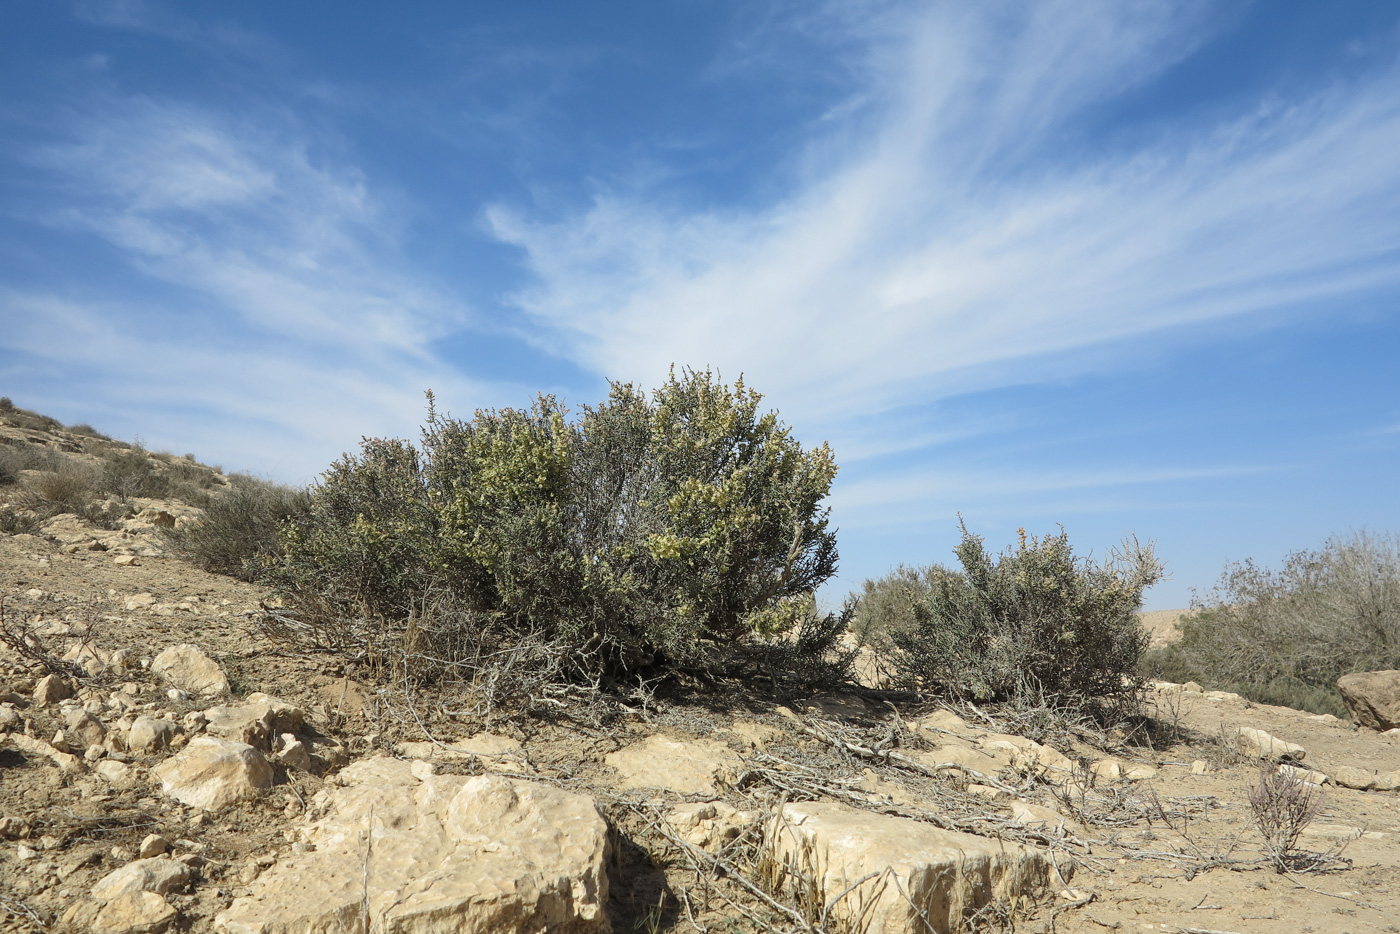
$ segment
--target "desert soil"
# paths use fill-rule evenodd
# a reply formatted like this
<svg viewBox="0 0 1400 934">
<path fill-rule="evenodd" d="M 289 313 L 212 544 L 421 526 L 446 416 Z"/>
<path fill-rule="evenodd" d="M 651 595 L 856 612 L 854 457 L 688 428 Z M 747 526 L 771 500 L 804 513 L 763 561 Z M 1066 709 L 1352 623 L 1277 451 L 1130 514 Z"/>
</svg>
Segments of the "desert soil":
<svg viewBox="0 0 1400 934">
<path fill-rule="evenodd" d="M 802 729 L 814 723 L 851 738 L 878 737 L 928 711 L 905 706 L 892 716 L 889 696 L 868 689 L 778 704 L 759 688 L 737 698 L 675 692 L 602 725 L 567 713 L 493 723 L 492 729 L 520 740 L 537 774 L 608 792 L 623 792 L 603 757 L 653 733 L 684 740 L 721 740 L 747 762 L 808 764 L 876 809 L 896 813 L 941 810 L 990 834 L 1005 832 L 1016 797 L 1056 810 L 1065 820 L 1056 860 L 1078 866 L 1062 896 L 1011 908 L 999 919 L 984 919 L 988 930 L 1080 932 L 1400 932 L 1400 795 L 1323 785 L 1325 808 L 1301 840 L 1303 848 L 1335 856 L 1324 871 L 1281 874 L 1268 868 L 1247 800 L 1259 769 L 1230 738 L 1239 726 L 1257 727 L 1306 749 L 1306 765 L 1325 773 L 1343 765 L 1400 773 L 1400 741 L 1327 717 L 1195 692 L 1159 691 L 1148 700 L 1155 738 L 1149 743 L 1110 736 L 1108 751 L 1063 736 L 1047 740 L 1075 760 L 1116 759 L 1156 769 L 1149 779 L 1098 781 L 1078 794 L 1009 770 L 1003 778 L 1018 789 L 982 797 L 963 780 L 916 780 L 889 766 L 835 750 Z M 9 617 L 34 619 L 56 653 L 80 641 L 148 659 L 170 644 L 195 643 L 222 665 L 237 696 L 260 690 L 301 705 L 325 743 L 343 748 L 351 758 L 392 752 L 401 741 L 466 737 L 484 725 L 439 700 L 410 711 L 400 697 L 332 655 L 293 652 L 260 634 L 259 589 L 156 553 L 120 567 L 108 551 L 66 552 L 44 535 L 0 535 L 0 589 Z M 279 769 L 274 789 L 256 801 L 211 814 L 172 803 L 145 771 L 159 756 L 136 763 L 144 778 L 131 790 L 112 788 L 94 774 L 64 772 L 49 760 L 0 743 L 0 816 L 26 829 L 0 844 L 0 931 L 63 930 L 57 918 L 100 878 L 130 859 L 146 834 L 161 833 L 179 853 L 198 854 L 201 874 L 189 893 L 169 896 L 186 931 L 213 931 L 213 918 L 289 848 L 287 831 L 328 776 Z M 662 905 L 659 929 L 691 930 L 677 900 L 694 876 L 654 836 L 618 817 L 619 850 L 610 909 L 615 931 L 632 931 L 651 905 Z M 124 691 L 152 712 L 175 716 L 218 701 L 173 700 L 140 665 L 90 676 L 78 685 L 96 698 Z M 26 702 L 38 669 L 12 654 L 0 655 L 0 698 L 24 716 L 31 735 L 48 741 L 63 725 L 56 711 Z M 712 930 L 745 930 L 747 925 L 716 902 L 695 919 Z M 760 782 L 720 792 L 737 806 L 763 806 Z M 899 731 L 899 744 L 912 751 L 933 741 L 913 728 Z"/>
</svg>

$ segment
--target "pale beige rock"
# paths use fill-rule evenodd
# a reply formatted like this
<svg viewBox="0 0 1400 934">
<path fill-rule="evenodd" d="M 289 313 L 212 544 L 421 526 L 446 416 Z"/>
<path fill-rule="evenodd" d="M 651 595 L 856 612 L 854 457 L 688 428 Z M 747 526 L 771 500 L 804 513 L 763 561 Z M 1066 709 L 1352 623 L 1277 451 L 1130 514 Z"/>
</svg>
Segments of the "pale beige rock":
<svg viewBox="0 0 1400 934">
<path fill-rule="evenodd" d="M 939 710 L 912 721 L 912 726 L 931 732 L 944 732 L 962 735 L 973 735 L 987 732 L 973 727 L 960 717 L 950 711 L 944 710 Z"/>
<path fill-rule="evenodd" d="M 1400 727 L 1400 670 L 1386 670 L 1348 674 L 1338 679 L 1337 686 L 1350 715 L 1361 727 L 1381 732 Z"/>
<path fill-rule="evenodd" d="M 151 892 L 135 892 L 119 896 L 101 908 L 92 923 L 91 934 L 162 934 L 169 929 L 179 917 L 178 911 L 161 896 Z"/>
<path fill-rule="evenodd" d="M 1189 681 L 1181 685 L 1181 689 L 1183 692 L 1196 693 L 1204 693 L 1204 688 L 1198 683 L 1193 681 Z"/>
<path fill-rule="evenodd" d="M 1138 781 L 1152 779 L 1158 774 L 1158 769 L 1153 766 L 1141 763 L 1129 763 L 1123 765 L 1123 777 L 1130 781 Z"/>
<path fill-rule="evenodd" d="M 6 706 L 0 706 L 0 732 L 6 732 L 20 726 L 23 718 L 20 715 L 14 708 Z"/>
<path fill-rule="evenodd" d="M 608 755 L 603 759 L 607 765 L 617 770 L 622 786 L 629 788 L 661 788 L 680 794 L 716 794 L 719 785 L 735 780 L 742 766 L 738 756 L 724 744 L 713 740 L 680 741 L 659 733 Z"/>
<path fill-rule="evenodd" d="M 1320 785 L 1330 783 L 1331 779 L 1328 775 L 1319 771 L 1285 764 L 1278 767 L 1280 772 L 1294 777 L 1300 780 L 1311 784 Z"/>
<path fill-rule="evenodd" d="M 301 771 L 310 771 L 312 767 L 312 760 L 306 745 L 291 734 L 284 734 L 282 743 L 276 757 L 278 763 L 286 768 Z"/>
<path fill-rule="evenodd" d="M 1123 776 L 1123 770 L 1121 765 L 1118 761 L 1111 759 L 1101 759 L 1092 763 L 1090 770 L 1097 781 L 1119 781 Z"/>
<path fill-rule="evenodd" d="M 1009 803 L 1012 821 L 1030 828 L 1053 832 L 1063 828 L 1073 831 L 1079 829 L 1078 824 L 1050 808 L 1023 801 L 1014 801 Z"/>
<path fill-rule="evenodd" d="M 963 745 L 943 745 L 932 750 L 915 752 L 910 757 L 930 768 L 936 768 L 945 764 L 953 764 L 976 772 L 988 777 L 995 777 L 1006 763 L 985 752 Z"/>
<path fill-rule="evenodd" d="M 776 859 L 805 869 L 820 879 L 825 900 L 832 899 L 872 872 L 894 877 L 869 880 L 857 886 L 832 909 L 837 916 L 850 919 L 866 901 L 869 934 L 900 934 L 931 931 L 940 934 L 960 930 L 965 914 L 995 899 L 1041 899 L 1047 892 L 1051 868 L 1048 858 L 1030 847 L 939 829 L 927 823 L 876 814 L 830 802 L 805 802 L 786 805 L 768 830 L 768 846 Z"/>
<path fill-rule="evenodd" d="M 158 834 L 150 834 L 143 839 L 138 850 L 139 856 L 143 859 L 159 856 L 167 851 L 170 845 L 166 838 Z"/>
<path fill-rule="evenodd" d="M 1016 768 L 1034 772 L 1053 782 L 1069 780 L 1075 769 L 1073 761 L 1054 748 L 1014 734 L 1001 734 L 989 733 L 978 738 L 976 744 L 979 749 L 994 755 L 999 751 L 1011 753 Z"/>
<path fill-rule="evenodd" d="M 743 831 L 756 823 L 760 815 L 754 811 L 741 811 L 722 801 L 680 804 L 670 811 L 668 819 L 674 830 L 688 843 L 711 852 L 716 852 L 736 839 Z"/>
<path fill-rule="evenodd" d="M 131 765 L 114 759 L 102 759 L 93 766 L 93 771 L 114 787 L 120 789 L 124 789 L 134 787 L 137 781 L 138 773 Z"/>
<path fill-rule="evenodd" d="M 53 761 L 62 771 L 70 773 L 79 773 L 84 770 L 83 761 L 80 757 L 64 752 L 41 740 L 19 733 L 8 733 L 6 738 L 10 745 L 30 755 L 46 757 Z"/>
<path fill-rule="evenodd" d="M 1306 750 L 1302 746 L 1281 740 L 1262 730 L 1248 727 L 1238 727 L 1237 734 L 1242 751 L 1248 756 L 1265 759 L 1302 761 L 1306 756 Z"/>
<path fill-rule="evenodd" d="M 139 755 L 148 755 L 168 748 L 178 732 L 177 726 L 172 720 L 138 716 L 127 733 L 127 747 L 131 753 Z"/>
<path fill-rule="evenodd" d="M 180 753 L 153 769 L 153 775 L 161 781 L 163 793 L 184 804 L 209 810 L 217 810 L 241 800 L 254 797 L 272 785 L 273 771 L 260 751 L 246 744 L 201 735 L 190 741 Z"/>
<path fill-rule="evenodd" d="M 593 799 L 543 784 L 491 775 L 472 777 L 434 774 L 431 763 L 378 757 L 353 763 L 337 776 L 339 787 L 327 787 L 313 799 L 312 811 L 325 816 L 300 828 L 298 835 L 311 851 L 286 855 L 253 882 L 251 894 L 238 899 L 215 919 L 215 928 L 228 934 L 295 934 L 356 931 L 367 878 L 370 928 L 404 934 L 515 932 L 606 932 L 608 826 Z"/>
<path fill-rule="evenodd" d="M 139 565 L 139 561 L 136 556 L 128 554 L 115 556 L 112 563 L 117 566 L 128 567 Z"/>
<path fill-rule="evenodd" d="M 191 871 L 188 866 L 164 856 L 135 860 L 113 871 L 96 883 L 90 891 L 91 897 L 100 901 L 108 901 L 122 894 L 144 891 L 163 895 L 184 890 L 191 877 Z"/>
<path fill-rule="evenodd" d="M 265 751 L 270 751 L 273 737 L 286 733 L 297 734 L 304 728 L 305 714 L 301 708 L 267 694 L 255 693 L 249 695 L 244 703 L 212 707 L 203 712 L 203 726 L 208 734 L 251 745 Z"/>
<path fill-rule="evenodd" d="M 38 707 L 45 707 L 71 697 L 73 693 L 71 685 L 59 675 L 51 674 L 40 679 L 32 692 L 32 703 Z"/>
<path fill-rule="evenodd" d="M 529 772 L 533 770 L 520 743 L 511 737 L 484 732 L 449 743 L 439 744 L 428 742 L 406 742 L 398 744 L 394 749 L 398 754 L 408 758 L 444 761 L 475 759 L 483 767 L 490 771 Z"/>
<path fill-rule="evenodd" d="M 66 733 L 70 743 L 86 748 L 95 744 L 99 745 L 104 741 L 107 730 L 101 721 L 86 710 L 79 708 L 69 713 L 66 718 Z"/>
<path fill-rule="evenodd" d="M 218 665 L 196 646 L 189 644 L 181 644 L 165 649 L 151 662 L 151 671 L 163 680 L 178 688 L 207 697 L 216 697 L 228 693 L 229 687 L 226 676 Z"/>
<path fill-rule="evenodd" d="M 1360 790 L 1394 791 L 1400 788 L 1400 773 L 1364 769 L 1351 766 L 1340 765 L 1330 769 L 1330 774 L 1334 783 L 1340 786 Z"/>
</svg>

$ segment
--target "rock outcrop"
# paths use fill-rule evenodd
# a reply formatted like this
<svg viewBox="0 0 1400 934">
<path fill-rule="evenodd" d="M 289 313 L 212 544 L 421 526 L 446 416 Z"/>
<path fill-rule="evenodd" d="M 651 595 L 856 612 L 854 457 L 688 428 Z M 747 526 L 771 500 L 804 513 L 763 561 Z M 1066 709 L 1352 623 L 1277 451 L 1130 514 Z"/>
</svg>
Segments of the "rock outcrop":
<svg viewBox="0 0 1400 934">
<path fill-rule="evenodd" d="M 152 774 L 161 781 L 163 793 L 184 804 L 208 810 L 217 810 L 242 800 L 254 797 L 272 785 L 273 770 L 260 751 L 246 744 L 205 736 L 192 739 L 180 754 L 167 760 L 152 770 Z"/>
<path fill-rule="evenodd" d="M 1343 676 L 1337 682 L 1338 689 L 1351 716 L 1361 727 L 1382 732 L 1400 727 L 1400 670 L 1386 670 L 1355 673 Z"/>
<path fill-rule="evenodd" d="M 681 741 L 658 733 L 606 756 L 604 762 L 617 770 L 621 784 L 628 788 L 655 788 L 668 790 L 678 794 L 717 794 L 719 785 L 736 777 L 741 766 L 740 758 L 724 744 L 713 740 Z"/>
<path fill-rule="evenodd" d="M 834 913 L 851 919 L 862 914 L 869 920 L 868 934 L 900 934 L 931 931 L 940 934 L 960 930 L 965 914 L 995 899 L 1041 898 L 1050 886 L 1052 867 L 1047 856 L 1026 846 L 939 829 L 926 823 L 873 813 L 830 802 L 804 802 L 786 805 L 769 830 L 768 843 L 776 860 L 820 879 L 824 899 L 830 901 L 850 889 L 834 908 Z"/>
<path fill-rule="evenodd" d="M 251 894 L 239 899 L 216 919 L 216 928 L 231 934 L 299 934 L 309 931 L 385 930 L 401 934 L 550 931 L 565 934 L 606 931 L 608 826 L 593 799 L 543 784 L 490 775 L 472 777 L 435 774 L 431 764 L 380 757 L 357 762 L 338 775 L 339 786 L 323 790 L 313 800 L 313 812 L 323 816 L 302 827 L 299 835 L 312 851 L 288 856 L 258 877 Z"/>
<path fill-rule="evenodd" d="M 229 687 L 226 675 L 218 665 L 196 646 L 189 644 L 181 644 L 165 649 L 151 663 L 151 671 L 166 682 L 177 688 L 206 697 L 217 697 L 228 693 Z"/>
</svg>

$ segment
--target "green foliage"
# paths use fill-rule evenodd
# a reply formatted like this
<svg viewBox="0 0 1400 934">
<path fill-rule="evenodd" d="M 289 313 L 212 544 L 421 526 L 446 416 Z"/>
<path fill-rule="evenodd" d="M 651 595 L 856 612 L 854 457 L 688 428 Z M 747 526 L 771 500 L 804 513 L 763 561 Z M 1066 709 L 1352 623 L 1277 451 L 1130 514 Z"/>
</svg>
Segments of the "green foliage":
<svg viewBox="0 0 1400 934">
<path fill-rule="evenodd" d="M 280 524 L 305 513 L 309 496 L 305 491 L 263 481 L 244 475 L 236 475 L 231 489 L 210 497 L 203 518 L 197 523 L 163 533 L 173 552 L 208 571 L 253 580 L 261 563 L 270 559 L 280 548 Z"/>
<path fill-rule="evenodd" d="M 1137 617 L 1143 591 L 1162 578 L 1162 569 L 1149 548 L 1130 540 L 1102 565 L 1074 555 L 1065 533 L 1037 538 L 1022 533 L 1016 546 L 994 559 L 964 525 L 956 552 L 962 571 L 940 577 L 928 597 L 914 604 L 915 627 L 892 632 L 895 667 L 905 681 L 924 691 L 939 691 L 980 700 L 1005 700 L 1030 695 L 1074 703 L 1092 698 L 1111 698 L 1135 692 L 1140 684 L 1133 675 L 1149 640 Z"/>
<path fill-rule="evenodd" d="M 1356 671 L 1400 668 L 1400 537 L 1361 533 L 1329 539 L 1321 549 L 1292 553 L 1277 572 L 1246 562 L 1228 565 L 1215 589 L 1197 604 L 1196 612 L 1178 623 L 1182 638 L 1144 658 L 1144 673 L 1166 680 L 1195 680 L 1205 685 L 1235 691 L 1255 701 L 1297 707 L 1322 713 L 1346 714 L 1334 682 L 1342 675 Z"/>
<path fill-rule="evenodd" d="M 803 620 L 794 603 L 834 573 L 837 553 L 823 503 L 837 468 L 827 446 L 806 452 L 772 413 L 759 413 L 760 396 L 739 382 L 728 387 L 708 372 L 686 372 L 648 396 L 628 384 L 613 384 L 608 400 L 573 419 L 554 397 L 542 396 L 531 409 L 479 410 L 470 422 L 439 416 L 431 406 L 420 449 L 402 440 L 365 440 L 360 452 L 337 461 L 313 490 L 308 514 L 287 528 L 282 557 L 265 565 L 266 576 L 313 631 L 344 633 L 344 620 L 360 620 L 351 641 L 379 645 L 431 593 L 449 592 L 470 626 L 487 619 L 507 632 L 529 633 L 566 648 L 582 674 L 627 672 L 654 663 L 689 665 L 703 662 L 717 646 L 790 632 Z"/>
<path fill-rule="evenodd" d="M 865 580 L 854 611 L 851 627 L 859 642 L 881 651 L 889 651 L 893 646 L 893 634 L 911 631 L 916 627 L 915 607 L 928 601 L 941 580 L 953 573 L 939 565 L 916 568 L 901 564 L 882 578 Z"/>
</svg>

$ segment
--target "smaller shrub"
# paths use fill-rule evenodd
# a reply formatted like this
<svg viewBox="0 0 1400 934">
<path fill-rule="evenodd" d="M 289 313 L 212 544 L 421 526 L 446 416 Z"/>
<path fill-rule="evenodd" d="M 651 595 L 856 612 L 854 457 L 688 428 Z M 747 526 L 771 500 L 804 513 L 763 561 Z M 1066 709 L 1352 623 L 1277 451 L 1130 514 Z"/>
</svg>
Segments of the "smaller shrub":
<svg viewBox="0 0 1400 934">
<path fill-rule="evenodd" d="M 1161 579 L 1163 570 L 1150 549 L 1131 538 L 1102 565 L 1074 555 L 1065 532 L 1037 539 L 1022 532 L 1018 544 L 994 560 L 982 543 L 960 523 L 963 539 L 955 551 L 963 570 L 941 578 L 927 598 L 914 604 L 916 626 L 892 633 L 895 669 L 905 682 L 917 689 L 980 700 L 1011 700 L 1029 695 L 1076 707 L 1092 700 L 1137 694 L 1142 682 L 1135 672 L 1149 639 L 1137 616 L 1144 590 Z"/>
<path fill-rule="evenodd" d="M 56 465 L 53 470 L 47 470 L 31 477 L 26 485 L 28 489 L 50 503 L 76 512 L 87 508 L 96 496 L 98 475 L 94 470 L 78 462 L 70 461 Z"/>
<path fill-rule="evenodd" d="M 861 644 L 887 651 L 893 646 L 892 634 L 907 632 L 916 627 L 915 606 L 930 599 L 938 582 L 954 572 L 938 565 L 916 568 L 901 564 L 882 578 L 866 580 L 859 596 L 852 595 L 856 601 L 850 628 Z"/>
<path fill-rule="evenodd" d="M 280 539 L 280 527 L 286 520 L 305 514 L 309 501 L 308 492 L 237 474 L 237 479 L 232 488 L 209 498 L 204 517 L 192 526 L 165 531 L 164 536 L 176 554 L 211 572 L 224 574 L 252 581 L 256 576 L 259 562 L 277 553 Z"/>
<path fill-rule="evenodd" d="M 16 444 L 0 443 L 0 486 L 11 485 L 19 482 L 21 470 L 55 470 L 64 459 L 51 449 L 35 444 L 21 442 Z"/>
<path fill-rule="evenodd" d="M 15 407 L 12 401 L 9 397 L 0 397 L 0 415 L 14 410 Z"/>
<path fill-rule="evenodd" d="M 1321 549 L 1292 553 L 1277 571 L 1246 562 L 1228 565 L 1216 589 L 1196 601 L 1196 612 L 1179 622 L 1180 640 L 1145 656 L 1142 669 L 1145 675 L 1176 681 L 1194 680 L 1209 687 L 1234 691 L 1254 701 L 1346 716 L 1345 708 L 1334 685 L 1340 676 L 1355 671 L 1400 668 L 1400 536 L 1361 533 L 1330 538 Z"/>
<path fill-rule="evenodd" d="M 67 430 L 71 433 L 88 437 L 103 441 L 111 441 L 110 437 L 98 431 L 90 425 L 85 423 L 81 423 L 75 425 L 69 426 Z"/>
<path fill-rule="evenodd" d="M 104 466 L 100 482 L 101 491 L 124 501 L 135 496 L 163 498 L 168 490 L 168 480 L 156 465 L 148 453 L 138 447 L 127 450 L 108 451 L 104 459 Z"/>
</svg>

